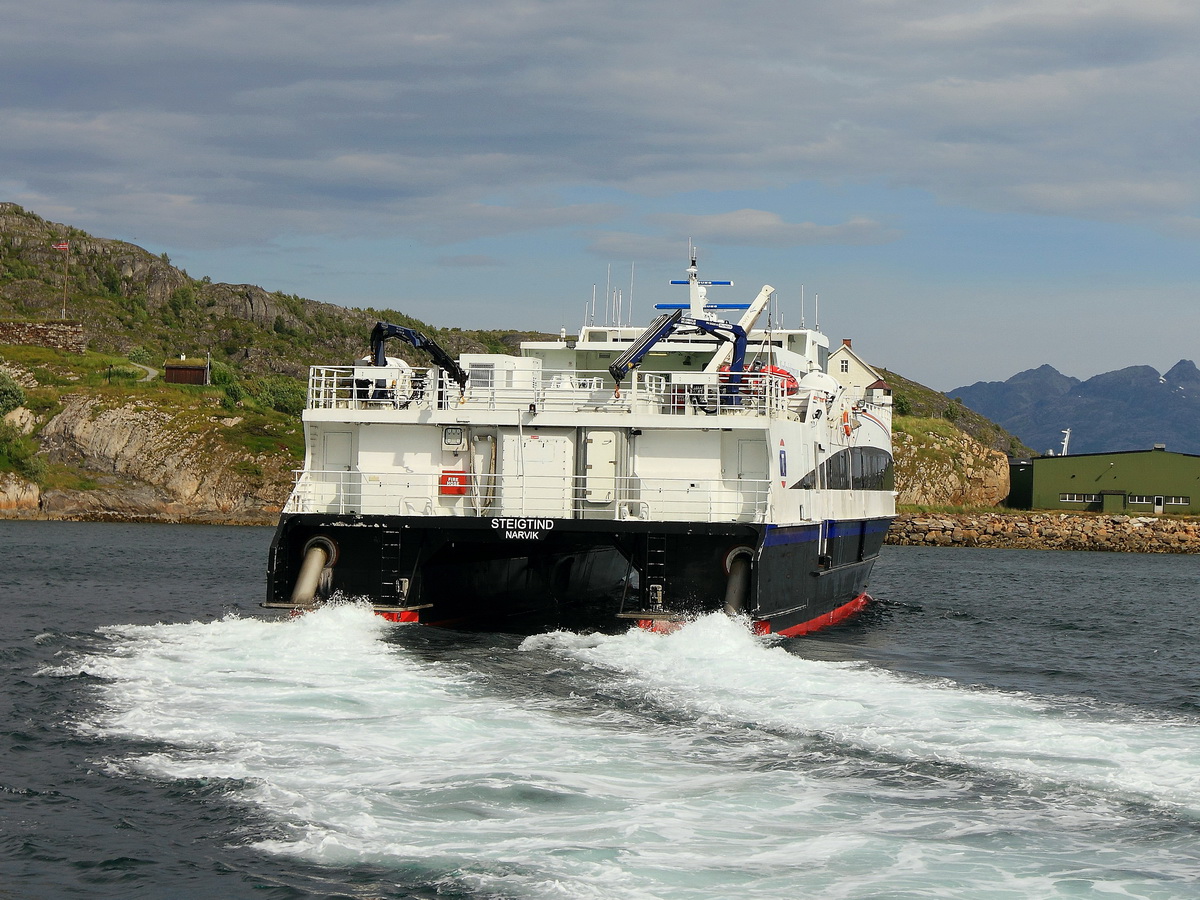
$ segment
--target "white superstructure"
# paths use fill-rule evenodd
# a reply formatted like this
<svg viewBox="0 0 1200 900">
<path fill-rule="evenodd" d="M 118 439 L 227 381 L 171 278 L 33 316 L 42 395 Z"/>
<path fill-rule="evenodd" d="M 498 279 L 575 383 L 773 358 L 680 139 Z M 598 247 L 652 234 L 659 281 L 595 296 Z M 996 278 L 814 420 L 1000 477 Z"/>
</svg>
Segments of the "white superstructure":
<svg viewBox="0 0 1200 900">
<path fill-rule="evenodd" d="M 893 509 L 890 396 L 853 390 L 826 370 L 828 339 L 813 329 L 755 328 L 774 291 L 765 285 L 735 323 L 717 315 L 730 306 L 710 304 L 692 263 L 688 304 L 672 304 L 649 328 L 585 325 L 576 338 L 524 342 L 518 355 L 468 353 L 452 360 L 435 346 L 442 364 L 421 368 L 383 354 L 384 337 L 404 336 L 419 347 L 433 344 L 411 330 L 378 324 L 372 357 L 350 366 L 314 366 L 304 418 L 307 456 L 281 520 L 303 528 L 369 526 L 395 529 L 397 602 L 405 600 L 424 559 L 449 542 L 472 564 L 555 568 L 591 553 L 588 535 L 623 559 L 658 608 L 673 574 L 671 555 L 704 553 L 714 558 L 712 577 L 723 580 L 737 555 L 753 559 L 756 589 L 786 578 L 775 559 L 798 557 L 800 543 L 814 575 L 846 576 L 837 593 L 861 589 Z M 689 597 L 705 591 L 700 570 L 685 577 Z M 401 552 L 401 540 L 419 538 L 425 550 Z M 326 560 L 342 556 L 329 537 Z M 410 558 L 413 575 L 401 576 Z"/>
</svg>

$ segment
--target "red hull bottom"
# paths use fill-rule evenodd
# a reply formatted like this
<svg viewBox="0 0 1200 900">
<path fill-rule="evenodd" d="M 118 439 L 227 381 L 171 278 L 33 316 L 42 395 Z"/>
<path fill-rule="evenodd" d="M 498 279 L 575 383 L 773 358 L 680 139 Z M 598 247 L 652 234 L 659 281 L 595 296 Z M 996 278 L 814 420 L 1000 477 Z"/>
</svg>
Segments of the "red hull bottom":
<svg viewBox="0 0 1200 900">
<path fill-rule="evenodd" d="M 415 611 L 401 611 L 397 612 L 385 611 L 377 611 L 377 615 L 388 621 L 396 623 L 420 623 L 419 612 Z"/>
<path fill-rule="evenodd" d="M 773 631 L 768 620 L 753 621 L 752 628 L 755 634 L 765 635 L 774 633 L 785 637 L 796 637 L 811 633 L 846 622 L 862 612 L 873 599 L 867 594 L 863 593 L 849 602 L 829 612 L 804 622 L 781 629 Z M 648 619 L 639 619 L 636 624 L 641 629 L 656 633 L 669 633 L 682 627 L 683 622 Z"/>
<path fill-rule="evenodd" d="M 827 613 L 805 622 L 782 629 L 776 632 L 771 631 L 769 621 L 755 622 L 755 632 L 761 634 L 777 633 L 783 636 L 794 637 L 811 633 L 846 622 L 863 611 L 871 601 L 869 594 L 863 593 L 849 602 Z"/>
<path fill-rule="evenodd" d="M 776 634 L 787 637 L 795 637 L 808 634 L 846 622 L 862 612 L 873 599 L 865 592 L 844 605 L 810 620 L 775 631 L 766 619 L 751 623 L 753 632 L 759 635 Z M 664 634 L 679 630 L 685 623 L 678 621 L 650 619 L 637 619 L 636 626 L 649 632 Z M 378 610 L 375 614 L 390 622 L 417 624 L 421 622 L 419 612 L 415 610 L 393 611 Z M 293 610 L 291 616 L 301 615 L 303 610 Z"/>
</svg>

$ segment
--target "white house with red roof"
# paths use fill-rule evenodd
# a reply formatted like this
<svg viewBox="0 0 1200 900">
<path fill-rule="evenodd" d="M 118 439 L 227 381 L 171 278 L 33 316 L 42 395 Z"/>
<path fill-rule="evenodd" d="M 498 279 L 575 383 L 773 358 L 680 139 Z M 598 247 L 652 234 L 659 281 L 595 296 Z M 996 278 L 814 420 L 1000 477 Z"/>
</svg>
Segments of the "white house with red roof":
<svg viewBox="0 0 1200 900">
<path fill-rule="evenodd" d="M 851 339 L 843 339 L 841 346 L 831 353 L 828 360 L 828 373 L 845 386 L 852 397 L 864 399 L 869 402 L 881 405 L 890 405 L 892 401 L 892 390 L 876 370 L 867 363 L 853 350 Z"/>
</svg>

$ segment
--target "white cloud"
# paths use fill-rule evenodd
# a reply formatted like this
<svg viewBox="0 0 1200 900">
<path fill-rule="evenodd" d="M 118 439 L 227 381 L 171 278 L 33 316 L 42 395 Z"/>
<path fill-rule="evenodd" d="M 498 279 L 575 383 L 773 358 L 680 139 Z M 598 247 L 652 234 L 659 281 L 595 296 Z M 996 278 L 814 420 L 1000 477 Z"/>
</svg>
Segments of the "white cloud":
<svg viewBox="0 0 1200 900">
<path fill-rule="evenodd" d="M 727 4 L 502 0 L 489 4 L 315 2 L 190 4 L 165 0 L 118 0 L 109 4 L 73 2 L 13 7 L 0 38 L 0 76 L 5 84 L 0 167 L 19 170 L 35 193 L 91 195 L 99 208 L 124 180 L 145 186 L 143 197 L 192 197 L 195 217 L 214 210 L 213 231 L 225 226 L 228 207 L 247 206 L 266 227 L 296 228 L 298 207 L 360 207 L 368 213 L 443 194 L 482 203 L 496 191 L 584 184 L 665 197 L 685 189 L 732 190 L 815 180 L 849 183 L 878 179 L 920 187 L 955 203 L 1109 219 L 1195 214 L 1190 191 L 1151 207 L 1122 193 L 1078 202 L 1095 184 L 1185 184 L 1196 180 L 1193 91 L 1200 67 L 1192 48 L 1200 30 L 1200 10 L 1181 2 L 975 2 L 797 4 L 761 7 L 753 17 Z M 466 222 L 423 222 L 422 235 L 468 235 Z M 763 222 L 767 239 L 808 240 L 799 229 Z M 463 205 L 452 201 L 440 217 L 435 205 L 420 204 L 422 215 L 447 219 Z M 56 151 L 67 145 L 78 158 L 65 163 Z"/>
<path fill-rule="evenodd" d="M 821 244 L 868 244 L 889 242 L 898 238 L 898 234 L 865 217 L 857 217 L 836 225 L 819 225 L 811 222 L 799 223 L 785 222 L 779 214 L 762 210 L 742 209 L 730 212 L 702 215 L 666 214 L 653 217 L 652 221 L 663 225 L 677 236 L 691 236 L 705 241 L 731 245 L 781 247 Z"/>
<path fill-rule="evenodd" d="M 1193 87 L 1200 79 L 1200 8 L 1190 0 L 859 0 L 738 5 L 714 0 L 610 0 L 503 0 L 471 5 L 432 0 L 282 0 L 275 2 L 152 0 L 53 0 L 39 5 L 6 3 L 0 43 L 0 169 L 9 198 L 60 221 L 169 249 L 352 245 L 361 236 L 392 242 L 436 263 L 464 278 L 502 257 L 510 274 L 541 275 L 568 248 L 611 258 L 676 264 L 688 237 L 716 249 L 774 251 L 783 265 L 813 264 L 820 252 L 915 267 L 909 242 L 945 226 L 936 211 L 960 213 L 955 222 L 986 212 L 1115 224 L 1184 241 L 1200 238 L 1200 103 Z M 931 197 L 929 221 L 909 220 L 897 196 Z M 926 239 L 925 265 L 944 268 L 943 233 Z M 329 261 L 329 285 L 361 268 Z M 891 289 L 894 277 L 859 291 L 868 300 Z M 536 258 L 523 274 L 513 254 Z"/>
</svg>

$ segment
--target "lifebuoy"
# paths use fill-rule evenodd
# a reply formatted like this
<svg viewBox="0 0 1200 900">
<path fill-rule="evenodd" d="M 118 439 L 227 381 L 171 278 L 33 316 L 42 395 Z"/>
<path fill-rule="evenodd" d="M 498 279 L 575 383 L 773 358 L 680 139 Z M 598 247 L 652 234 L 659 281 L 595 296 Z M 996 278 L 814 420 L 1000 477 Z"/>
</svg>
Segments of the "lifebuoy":
<svg viewBox="0 0 1200 900">
<path fill-rule="evenodd" d="M 850 421 L 849 413 L 847 410 L 843 410 L 842 417 L 842 424 L 843 430 L 846 436 L 850 435 L 852 431 L 852 427 Z"/>
</svg>

